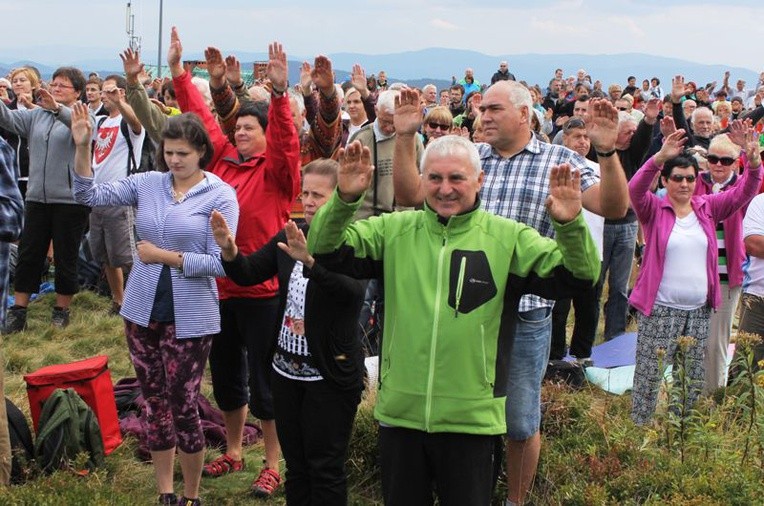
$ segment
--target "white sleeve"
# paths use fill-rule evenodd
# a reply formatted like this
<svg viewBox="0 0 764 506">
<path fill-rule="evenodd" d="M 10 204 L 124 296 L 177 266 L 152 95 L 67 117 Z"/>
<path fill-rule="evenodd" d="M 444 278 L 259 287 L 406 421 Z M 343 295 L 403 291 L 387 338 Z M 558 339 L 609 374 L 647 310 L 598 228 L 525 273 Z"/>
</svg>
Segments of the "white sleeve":
<svg viewBox="0 0 764 506">
<path fill-rule="evenodd" d="M 753 235 L 764 235 L 764 194 L 760 194 L 753 199 L 749 205 L 743 222 L 743 238 Z"/>
</svg>

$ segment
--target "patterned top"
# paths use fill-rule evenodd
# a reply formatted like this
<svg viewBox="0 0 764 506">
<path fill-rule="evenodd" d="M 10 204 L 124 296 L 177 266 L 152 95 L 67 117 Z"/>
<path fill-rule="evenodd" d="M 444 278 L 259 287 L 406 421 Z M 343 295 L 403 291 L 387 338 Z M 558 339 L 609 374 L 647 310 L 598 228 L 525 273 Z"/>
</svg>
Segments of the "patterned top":
<svg viewBox="0 0 764 506">
<path fill-rule="evenodd" d="M 151 171 L 134 175 L 116 182 L 94 185 L 92 179 L 74 175 L 74 194 L 77 201 L 88 206 L 127 205 L 135 207 L 135 224 L 138 239 L 145 240 L 165 250 L 183 252 L 183 269 L 171 268 L 172 286 L 177 338 L 188 338 L 216 334 L 221 330 L 217 287 L 213 278 L 225 276 L 220 257 L 220 249 L 215 242 L 209 223 L 211 210 L 218 210 L 224 217 L 235 235 L 238 222 L 239 209 L 234 190 L 214 174 L 205 172 L 206 181 L 202 181 L 189 190 L 183 200 L 176 202 L 172 196 L 172 174 Z M 144 327 L 148 326 L 159 279 L 164 263 L 143 263 L 136 256 L 127 284 L 121 315 L 128 320 Z"/>
<path fill-rule="evenodd" d="M 573 169 L 581 171 L 581 188 L 583 192 L 600 181 L 582 156 L 562 146 L 539 142 L 534 135 L 522 150 L 510 158 L 503 157 L 487 143 L 477 144 L 483 170 L 485 174 L 484 181 L 480 194 L 482 207 L 488 212 L 523 223 L 536 229 L 542 236 L 554 238 L 554 230 L 545 206 L 546 200 L 549 194 L 549 178 L 552 167 L 564 163 L 569 163 Z M 553 307 L 553 302 L 534 295 L 525 295 L 521 300 L 518 311 L 523 312 L 542 307 Z"/>
<path fill-rule="evenodd" d="M 288 378 L 303 381 L 317 381 L 323 379 L 320 372 L 316 366 L 310 352 L 308 342 L 305 335 L 305 304 L 308 279 L 303 276 L 303 263 L 297 260 L 291 273 L 288 285 L 287 298 L 273 362 L 273 367 L 276 372 Z"/>
<path fill-rule="evenodd" d="M 4 139 L 0 138 L 0 325 L 4 324 L 8 289 L 10 242 L 17 240 L 21 233 L 23 217 L 23 200 L 17 184 L 19 173 L 14 151 Z"/>
</svg>

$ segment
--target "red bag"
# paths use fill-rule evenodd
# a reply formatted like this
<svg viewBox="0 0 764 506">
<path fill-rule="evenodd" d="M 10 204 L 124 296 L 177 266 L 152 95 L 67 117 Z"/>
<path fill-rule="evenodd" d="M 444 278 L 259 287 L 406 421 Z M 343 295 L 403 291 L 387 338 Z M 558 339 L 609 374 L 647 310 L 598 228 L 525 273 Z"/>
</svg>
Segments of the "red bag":
<svg viewBox="0 0 764 506">
<path fill-rule="evenodd" d="M 110 375 L 107 356 L 97 356 L 91 358 L 66 364 L 48 366 L 24 376 L 27 386 L 27 390 L 33 422 L 34 430 L 38 431 L 40 412 L 45 401 L 56 388 L 73 388 L 93 410 L 98 420 L 101 430 L 105 454 L 110 454 L 122 441 L 119 425 L 113 388 Z"/>
</svg>

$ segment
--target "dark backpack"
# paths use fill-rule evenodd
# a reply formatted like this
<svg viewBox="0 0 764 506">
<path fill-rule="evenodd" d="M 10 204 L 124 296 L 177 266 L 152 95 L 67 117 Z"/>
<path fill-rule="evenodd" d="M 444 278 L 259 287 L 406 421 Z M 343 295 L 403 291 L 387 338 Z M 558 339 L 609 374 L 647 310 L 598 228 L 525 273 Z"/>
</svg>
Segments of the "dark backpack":
<svg viewBox="0 0 764 506">
<path fill-rule="evenodd" d="M 11 483 L 16 484 L 24 482 L 27 475 L 28 468 L 28 464 L 32 461 L 34 448 L 31 431 L 26 418 L 23 412 L 7 398 L 5 400 L 12 456 Z"/>
<path fill-rule="evenodd" d="M 88 459 L 85 464 L 87 471 L 104 463 L 104 448 L 99 424 L 93 411 L 72 388 L 64 389 L 56 389 L 44 403 L 40 417 L 38 433 L 34 448 L 34 453 L 38 466 L 45 472 L 51 472 L 58 469 L 69 467 L 81 452 L 87 453 Z"/>
<path fill-rule="evenodd" d="M 127 175 L 156 170 L 156 150 L 153 142 L 147 134 L 144 137 L 141 154 L 140 163 L 135 159 L 134 149 L 129 132 L 129 126 L 124 118 L 120 121 L 120 131 L 127 144 L 128 150 L 128 158 Z M 97 132 L 107 118 L 107 116 L 99 116 L 95 131 Z"/>
</svg>

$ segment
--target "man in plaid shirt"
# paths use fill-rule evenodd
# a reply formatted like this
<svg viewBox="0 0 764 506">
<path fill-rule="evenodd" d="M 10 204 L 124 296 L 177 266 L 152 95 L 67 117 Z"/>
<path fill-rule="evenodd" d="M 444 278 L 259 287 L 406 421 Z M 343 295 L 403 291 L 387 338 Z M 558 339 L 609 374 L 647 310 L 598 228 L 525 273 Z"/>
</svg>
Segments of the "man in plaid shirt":
<svg viewBox="0 0 764 506">
<path fill-rule="evenodd" d="M 14 150 L 0 137 L 0 328 L 4 325 L 7 303 L 10 248 L 10 242 L 17 240 L 21 233 L 23 214 L 23 201 L 17 182 L 19 175 Z M 10 483 L 11 463 L 11 448 L 8 430 L 8 422 L 4 398 L 4 361 L 0 352 L 0 485 L 6 485 Z"/>
<path fill-rule="evenodd" d="M 480 204 L 488 211 L 530 225 L 548 238 L 554 236 L 551 221 L 545 208 L 548 192 L 548 180 L 552 167 L 565 164 L 581 172 L 582 204 L 587 210 L 608 218 L 619 218 L 625 214 L 628 206 L 627 180 L 615 150 L 618 118 L 616 109 L 606 100 L 591 100 L 586 120 L 587 132 L 597 153 L 601 171 L 600 183 L 580 155 L 564 147 L 540 142 L 530 129 L 530 118 L 533 113 L 530 93 L 522 84 L 511 81 L 501 81 L 490 87 L 484 95 L 480 109 L 486 143 L 478 144 L 485 181 L 480 191 Z M 534 296 L 525 296 L 520 303 L 515 339 L 511 347 L 507 400 L 507 447 L 508 505 L 522 504 L 535 475 L 540 449 L 540 389 L 549 355 L 551 336 L 551 310 L 554 303 Z M 415 167 L 414 139 L 422 117 L 416 92 L 404 91 L 396 108 L 394 119 L 397 133 L 393 171 L 396 202 L 408 206 L 421 205 L 424 199 L 421 179 Z"/>
</svg>

